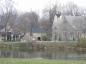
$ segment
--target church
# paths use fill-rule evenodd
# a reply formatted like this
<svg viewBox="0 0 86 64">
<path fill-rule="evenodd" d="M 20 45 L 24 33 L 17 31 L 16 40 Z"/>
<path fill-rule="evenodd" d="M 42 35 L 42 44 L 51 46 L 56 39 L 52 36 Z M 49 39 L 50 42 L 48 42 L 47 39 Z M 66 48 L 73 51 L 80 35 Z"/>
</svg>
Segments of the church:
<svg viewBox="0 0 86 64">
<path fill-rule="evenodd" d="M 86 35 L 86 17 L 84 16 L 68 16 L 60 14 L 55 14 L 52 28 L 52 41 L 76 41 L 80 39 L 81 37 L 85 37 Z"/>
</svg>

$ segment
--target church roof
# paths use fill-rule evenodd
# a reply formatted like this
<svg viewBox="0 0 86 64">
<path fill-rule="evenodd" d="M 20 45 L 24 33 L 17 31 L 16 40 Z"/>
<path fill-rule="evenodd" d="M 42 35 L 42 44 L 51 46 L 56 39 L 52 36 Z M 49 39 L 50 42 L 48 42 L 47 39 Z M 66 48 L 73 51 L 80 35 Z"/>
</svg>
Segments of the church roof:
<svg viewBox="0 0 86 64">
<path fill-rule="evenodd" d="M 78 30 L 82 30 L 86 29 L 86 17 L 84 16 L 65 16 L 67 21 L 71 24 L 74 29 Z"/>
<path fill-rule="evenodd" d="M 81 31 L 86 29 L 86 17 L 84 16 L 62 16 L 58 18 L 58 16 L 57 18 L 55 14 L 53 25 L 53 29 L 54 28 L 60 31 L 72 31 L 76 30 Z"/>
</svg>

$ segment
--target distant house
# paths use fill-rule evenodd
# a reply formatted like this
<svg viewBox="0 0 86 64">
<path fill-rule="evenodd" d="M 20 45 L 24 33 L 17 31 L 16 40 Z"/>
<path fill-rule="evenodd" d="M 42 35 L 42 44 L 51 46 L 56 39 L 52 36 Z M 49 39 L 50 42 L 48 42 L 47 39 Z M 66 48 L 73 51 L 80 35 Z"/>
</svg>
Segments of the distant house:
<svg viewBox="0 0 86 64">
<path fill-rule="evenodd" d="M 28 33 L 26 33 L 22 40 L 23 41 L 41 41 L 41 33 L 32 33 L 32 34 L 31 36 L 29 31 Z"/>
<path fill-rule="evenodd" d="M 43 31 L 42 30 L 39 26 L 35 26 L 37 27 L 33 27 L 31 32 L 29 31 L 24 35 L 26 36 L 24 36 L 22 41 L 41 41 L 42 40 L 42 36 L 45 35 L 45 32 Z"/>
<path fill-rule="evenodd" d="M 86 35 L 86 17 L 84 16 L 70 16 L 60 15 L 56 14 L 54 17 L 54 19 L 52 29 L 52 40 L 56 41 L 54 40 L 59 41 L 73 41 L 74 40 L 75 41 L 82 37 L 85 37 Z"/>
</svg>

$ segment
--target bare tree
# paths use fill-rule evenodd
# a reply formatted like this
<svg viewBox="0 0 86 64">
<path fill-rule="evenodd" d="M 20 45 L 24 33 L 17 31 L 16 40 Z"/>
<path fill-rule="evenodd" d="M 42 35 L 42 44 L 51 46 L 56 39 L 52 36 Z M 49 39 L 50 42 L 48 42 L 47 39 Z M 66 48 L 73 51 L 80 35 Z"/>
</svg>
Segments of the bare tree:
<svg viewBox="0 0 86 64">
<path fill-rule="evenodd" d="M 3 5 L 1 7 L 2 14 L 1 15 L 3 16 L 1 17 L 1 21 L 4 22 L 4 28 L 5 28 L 5 32 L 7 32 L 8 31 L 7 28 L 9 25 L 9 23 L 12 24 L 12 22 L 13 22 L 16 16 L 15 16 L 15 13 L 14 12 L 15 10 L 13 6 L 13 1 L 12 0 L 2 0 L 2 3 L 1 4 Z M 12 25 L 11 26 L 12 26 Z"/>
<path fill-rule="evenodd" d="M 30 27 L 30 34 L 32 37 L 32 29 L 33 31 L 35 27 L 36 27 L 38 23 L 38 16 L 35 12 L 31 12 L 29 15 Z"/>
<path fill-rule="evenodd" d="M 18 20 L 17 26 L 16 24 L 17 31 L 24 33 L 26 33 L 29 28 L 28 29 L 29 21 L 28 14 L 26 12 L 25 14 L 21 14 L 18 19 L 17 22 Z"/>
<path fill-rule="evenodd" d="M 61 7 L 60 12 L 65 15 L 77 16 L 81 16 L 86 15 L 86 9 L 84 8 L 79 7 L 78 5 L 72 2 L 68 2 L 66 5 L 62 6 Z"/>
<path fill-rule="evenodd" d="M 43 18 L 41 18 L 39 23 L 40 23 L 41 30 L 46 33 L 50 32 L 49 31 L 49 27 L 50 29 L 49 24 L 49 19 Z"/>
<path fill-rule="evenodd" d="M 80 15 L 79 9 L 77 5 L 71 2 L 70 2 L 64 7 L 65 11 L 66 12 L 62 12 L 65 13 L 67 15 L 76 16 Z"/>
<path fill-rule="evenodd" d="M 31 37 L 32 36 L 32 32 L 33 28 L 37 26 L 38 24 L 38 14 L 37 14 L 34 12 L 27 12 L 25 13 L 21 15 L 20 15 L 19 19 L 19 23 L 17 24 L 18 30 L 19 30 L 24 33 L 30 32 Z"/>
<path fill-rule="evenodd" d="M 52 34 L 52 28 L 54 17 L 56 13 L 57 5 L 54 5 L 52 8 L 48 9 L 45 8 L 43 11 L 45 11 L 43 13 L 45 14 L 46 12 L 48 15 L 45 16 L 44 14 L 45 17 L 47 16 L 48 22 L 47 21 L 48 25 L 47 23 L 48 27 L 45 28 L 48 28 L 48 32 L 47 33 L 49 40 L 51 40 Z M 44 19 L 44 21 L 45 21 L 45 20 Z"/>
</svg>

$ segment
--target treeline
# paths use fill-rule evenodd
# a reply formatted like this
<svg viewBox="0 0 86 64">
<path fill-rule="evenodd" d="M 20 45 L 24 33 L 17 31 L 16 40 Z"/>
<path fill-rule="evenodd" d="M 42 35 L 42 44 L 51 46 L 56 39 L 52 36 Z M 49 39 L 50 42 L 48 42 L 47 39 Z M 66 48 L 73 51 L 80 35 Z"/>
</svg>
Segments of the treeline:
<svg viewBox="0 0 86 64">
<path fill-rule="evenodd" d="M 0 7 L 0 13 L 1 11 L 0 18 L 0 31 L 10 32 L 8 31 L 19 32 L 25 34 L 28 32 L 30 32 L 30 34 L 31 36 L 33 32 L 45 32 L 47 35 L 48 40 L 50 40 L 50 39 L 52 32 L 52 27 L 53 23 L 54 15 L 58 12 L 63 15 L 79 16 L 86 16 L 86 9 L 84 9 L 78 6 L 72 2 L 70 2 L 67 4 L 66 5 L 60 4 L 57 2 L 56 4 L 52 5 L 46 6 L 43 10 L 42 16 L 38 15 L 40 14 L 35 12 L 37 11 L 31 11 L 23 13 L 19 13 L 15 7 L 14 8 L 15 2 L 14 4 L 13 0 L 1 0 L 0 3 L 1 4 Z M 85 31 L 85 30 L 86 29 L 82 30 Z"/>
</svg>

